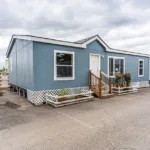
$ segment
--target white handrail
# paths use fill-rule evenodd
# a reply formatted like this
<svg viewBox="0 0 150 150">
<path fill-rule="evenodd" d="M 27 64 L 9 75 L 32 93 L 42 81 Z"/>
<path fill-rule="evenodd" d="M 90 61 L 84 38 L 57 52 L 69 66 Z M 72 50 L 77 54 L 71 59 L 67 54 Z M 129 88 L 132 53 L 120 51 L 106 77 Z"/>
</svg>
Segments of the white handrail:
<svg viewBox="0 0 150 150">
<path fill-rule="evenodd" d="M 102 81 L 102 85 L 103 84 L 108 86 L 108 84 Z"/>
<path fill-rule="evenodd" d="M 93 75 L 98 78 L 99 78 L 96 74 L 91 71 L 92 75 Z"/>
<path fill-rule="evenodd" d="M 109 78 L 109 76 L 103 72 L 102 71 L 102 75 L 106 77 L 107 78 Z"/>
<path fill-rule="evenodd" d="M 131 86 L 127 87 L 112 87 L 112 89 L 124 89 L 135 88 L 134 86 Z"/>
</svg>

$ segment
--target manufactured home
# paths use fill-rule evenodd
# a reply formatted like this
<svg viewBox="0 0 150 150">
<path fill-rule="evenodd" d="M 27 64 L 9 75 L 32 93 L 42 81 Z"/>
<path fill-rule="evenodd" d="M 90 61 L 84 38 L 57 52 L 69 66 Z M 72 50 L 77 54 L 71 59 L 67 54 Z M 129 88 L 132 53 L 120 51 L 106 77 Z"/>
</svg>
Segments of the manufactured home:
<svg viewBox="0 0 150 150">
<path fill-rule="evenodd" d="M 132 85 L 137 85 L 140 87 L 149 87 L 149 55 L 145 54 L 127 51 L 110 48 L 98 35 L 93 36 L 88 38 L 73 42 L 64 41 L 46 38 L 28 35 L 13 35 L 11 40 L 6 54 L 9 61 L 9 76 L 10 84 L 18 88 L 19 89 L 23 89 L 27 91 L 27 97 L 29 101 L 35 104 L 42 104 L 45 100 L 45 93 L 50 92 L 48 93 L 55 92 L 59 89 L 65 88 L 68 89 L 74 89 L 78 88 L 86 90 L 90 90 L 89 71 L 91 71 L 96 77 L 100 78 L 100 70 L 103 75 L 107 78 L 112 79 L 108 82 L 113 82 L 115 78 L 115 74 L 119 72 L 123 74 L 129 72 L 132 78 Z M 103 93 L 100 91 L 101 95 Z"/>
</svg>

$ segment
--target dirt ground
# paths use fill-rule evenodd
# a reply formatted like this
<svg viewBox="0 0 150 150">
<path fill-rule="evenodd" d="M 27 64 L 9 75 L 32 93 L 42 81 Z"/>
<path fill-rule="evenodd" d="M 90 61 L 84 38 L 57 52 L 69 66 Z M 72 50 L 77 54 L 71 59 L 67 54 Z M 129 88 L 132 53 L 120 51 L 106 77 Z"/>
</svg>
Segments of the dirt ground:
<svg viewBox="0 0 150 150">
<path fill-rule="evenodd" d="M 140 89 L 139 93 L 124 96 L 120 96 L 107 99 L 96 99 L 94 101 L 72 105 L 56 109 L 50 106 L 45 105 L 41 106 L 31 106 L 24 109 L 15 108 L 5 105 L 0 105 L 0 150 L 150 150 L 150 88 Z M 4 97 L 6 99 L 10 96 L 12 96 L 11 93 Z M 4 99 L 2 96 L 0 100 Z"/>
</svg>

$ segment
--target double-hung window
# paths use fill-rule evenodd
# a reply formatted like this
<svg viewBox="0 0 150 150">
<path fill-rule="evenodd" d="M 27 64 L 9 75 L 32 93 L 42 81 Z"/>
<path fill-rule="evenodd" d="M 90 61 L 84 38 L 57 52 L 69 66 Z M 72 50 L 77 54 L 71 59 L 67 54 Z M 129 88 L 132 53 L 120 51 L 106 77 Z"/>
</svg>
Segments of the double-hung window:
<svg viewBox="0 0 150 150">
<path fill-rule="evenodd" d="M 54 80 L 74 80 L 74 52 L 65 51 L 61 51 L 55 50 L 54 53 Z"/>
<path fill-rule="evenodd" d="M 108 69 L 109 76 L 114 77 L 116 77 L 114 76 L 118 73 L 124 74 L 125 72 L 125 58 L 119 57 L 110 57 L 109 56 L 108 61 L 109 59 L 108 66 L 109 64 Z"/>
<path fill-rule="evenodd" d="M 140 77 L 144 76 L 144 60 L 139 59 L 138 66 L 138 76 Z"/>
</svg>

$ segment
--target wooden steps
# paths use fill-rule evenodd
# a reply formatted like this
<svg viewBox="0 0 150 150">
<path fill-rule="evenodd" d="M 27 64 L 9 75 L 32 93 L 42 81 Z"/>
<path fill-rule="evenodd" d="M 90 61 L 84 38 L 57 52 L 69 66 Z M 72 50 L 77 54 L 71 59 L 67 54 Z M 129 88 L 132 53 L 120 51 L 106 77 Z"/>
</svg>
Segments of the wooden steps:
<svg viewBox="0 0 150 150">
<path fill-rule="evenodd" d="M 90 85 L 89 86 L 90 88 L 98 98 L 108 98 L 113 96 L 111 89 L 111 77 L 108 76 L 100 70 L 100 74 L 99 77 L 94 74 L 90 71 L 89 73 L 89 77 L 90 81 L 89 79 L 90 83 L 89 81 Z"/>
<path fill-rule="evenodd" d="M 100 97 L 103 99 L 110 98 L 114 96 L 114 94 L 112 93 L 109 94 L 109 93 L 105 94 L 104 94 Z"/>
<path fill-rule="evenodd" d="M 113 97 L 115 94 L 113 93 L 109 93 L 109 90 L 107 89 L 101 91 L 101 97 L 99 97 L 99 93 L 100 94 L 98 89 L 93 93 L 98 97 L 104 99 Z"/>
</svg>

